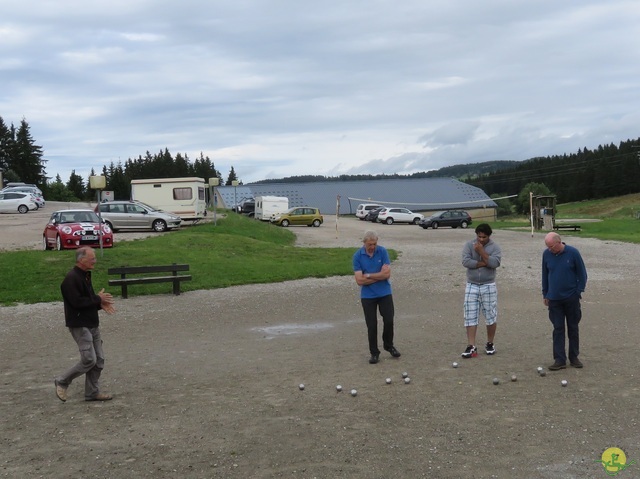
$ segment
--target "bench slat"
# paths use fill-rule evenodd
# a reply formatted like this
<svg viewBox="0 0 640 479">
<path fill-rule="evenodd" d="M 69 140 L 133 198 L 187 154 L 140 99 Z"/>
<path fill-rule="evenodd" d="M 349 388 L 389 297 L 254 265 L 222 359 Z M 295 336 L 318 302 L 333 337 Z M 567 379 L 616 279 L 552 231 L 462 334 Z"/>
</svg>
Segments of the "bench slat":
<svg viewBox="0 0 640 479">
<path fill-rule="evenodd" d="M 138 274 L 153 273 L 181 271 L 189 271 L 189 264 L 175 264 L 173 265 L 151 266 L 140 266 L 122 267 L 108 268 L 108 275 L 115 274 Z"/>
<path fill-rule="evenodd" d="M 166 276 L 144 277 L 128 278 L 112 279 L 108 281 L 108 285 L 113 286 L 127 284 L 135 284 L 156 283 L 178 281 L 191 280 L 193 276 L 189 275 L 181 275 L 179 276 Z"/>
</svg>

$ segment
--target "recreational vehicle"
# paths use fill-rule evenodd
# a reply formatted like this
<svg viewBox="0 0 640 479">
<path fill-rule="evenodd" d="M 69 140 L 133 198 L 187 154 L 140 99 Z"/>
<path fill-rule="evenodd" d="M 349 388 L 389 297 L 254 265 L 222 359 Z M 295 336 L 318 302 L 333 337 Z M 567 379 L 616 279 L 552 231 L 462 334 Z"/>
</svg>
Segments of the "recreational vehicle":
<svg viewBox="0 0 640 479">
<path fill-rule="evenodd" d="M 157 209 L 175 214 L 185 221 L 196 221 L 206 217 L 206 185 L 204 179 L 192 177 L 179 178 L 142 179 L 131 181 L 131 199 L 143 202 Z"/>
<path fill-rule="evenodd" d="M 266 221 L 269 221 L 272 215 L 286 211 L 289 207 L 289 201 L 287 197 L 267 196 L 256 196 L 255 201 L 255 211 L 254 215 L 255 219 Z"/>
</svg>

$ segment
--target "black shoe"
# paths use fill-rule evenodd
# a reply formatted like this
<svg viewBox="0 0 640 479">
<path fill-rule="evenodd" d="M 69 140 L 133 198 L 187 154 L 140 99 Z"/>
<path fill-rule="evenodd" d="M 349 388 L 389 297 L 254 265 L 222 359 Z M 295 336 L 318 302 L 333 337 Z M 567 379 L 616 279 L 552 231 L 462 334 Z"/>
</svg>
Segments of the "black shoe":
<svg viewBox="0 0 640 479">
<path fill-rule="evenodd" d="M 379 354 L 372 354 L 369 360 L 370 365 L 371 364 L 375 364 L 379 362 Z"/>
<path fill-rule="evenodd" d="M 583 364 L 579 359 L 575 358 L 575 359 L 570 361 L 570 365 L 575 368 L 583 368 Z"/>
<path fill-rule="evenodd" d="M 547 368 L 551 371 L 555 371 L 563 369 L 565 369 L 567 364 L 556 361 L 551 365 Z"/>
<path fill-rule="evenodd" d="M 393 347 L 387 348 L 384 349 L 390 353 L 392 357 L 397 358 L 398 358 L 402 355 L 401 354 L 396 348 L 392 346 Z"/>
</svg>

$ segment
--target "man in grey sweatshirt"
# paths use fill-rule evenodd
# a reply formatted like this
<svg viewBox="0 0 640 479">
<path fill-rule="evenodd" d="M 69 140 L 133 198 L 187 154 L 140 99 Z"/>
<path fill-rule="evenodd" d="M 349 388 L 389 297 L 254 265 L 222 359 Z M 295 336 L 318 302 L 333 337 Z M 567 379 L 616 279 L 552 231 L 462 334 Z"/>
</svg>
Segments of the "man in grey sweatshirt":
<svg viewBox="0 0 640 479">
<path fill-rule="evenodd" d="M 462 264 L 466 269 L 467 280 L 464 301 L 464 323 L 466 328 L 468 345 L 461 356 L 465 358 L 477 357 L 476 334 L 481 309 L 485 318 L 487 333 L 486 354 L 491 355 L 495 353 L 494 339 L 497 325 L 497 289 L 495 281 L 496 271 L 501 262 L 501 248 L 491 239 L 492 231 L 490 225 L 484 223 L 478 225 L 475 230 L 476 239 L 465 243 L 462 253 Z"/>
</svg>

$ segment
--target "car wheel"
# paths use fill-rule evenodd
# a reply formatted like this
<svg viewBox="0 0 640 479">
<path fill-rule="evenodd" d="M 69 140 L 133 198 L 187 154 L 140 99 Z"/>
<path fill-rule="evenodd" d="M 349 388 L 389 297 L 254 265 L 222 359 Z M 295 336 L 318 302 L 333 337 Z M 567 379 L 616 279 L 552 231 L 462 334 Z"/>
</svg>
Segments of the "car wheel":
<svg viewBox="0 0 640 479">
<path fill-rule="evenodd" d="M 56 250 L 61 251 L 64 249 L 62 243 L 61 239 L 59 235 L 57 235 L 56 238 Z"/>
<path fill-rule="evenodd" d="M 389 225 L 393 224 L 394 221 L 393 218 L 387 218 L 385 221 L 386 224 Z"/>
<path fill-rule="evenodd" d="M 463 221 L 460 226 L 464 229 L 468 227 L 468 223 L 465 221 Z"/>
<path fill-rule="evenodd" d="M 427 228 L 428 230 L 428 226 L 426 225 L 420 225 L 422 228 L 426 230 Z"/>
<path fill-rule="evenodd" d="M 290 226 L 289 225 L 289 221 L 285 219 L 286 220 L 282 220 L 281 225 L 281 226 L 286 227 Z"/>
<path fill-rule="evenodd" d="M 315 227 L 319 227 L 321 224 L 320 220 L 316 219 L 313 222 L 312 226 Z"/>
<path fill-rule="evenodd" d="M 415 225 L 418 225 L 420 220 L 420 218 L 416 218 L 418 217 L 414 218 L 413 222 L 411 222 Z"/>
<path fill-rule="evenodd" d="M 42 241 L 43 250 L 47 251 L 48 249 L 49 251 L 49 245 L 48 247 L 47 239 L 45 235 L 43 235 L 43 243 Z"/>
<path fill-rule="evenodd" d="M 439 225 L 438 224 L 437 222 L 433 222 L 432 224 L 432 228 L 435 229 L 437 229 Z"/>
<path fill-rule="evenodd" d="M 28 212 L 29 210 L 28 206 L 24 205 L 19 205 L 18 210 L 18 211 L 20 214 L 24 214 Z"/>
<path fill-rule="evenodd" d="M 157 232 L 162 232 L 166 230 L 167 228 L 167 223 L 162 220 L 155 220 L 152 225 L 152 229 Z"/>
</svg>

